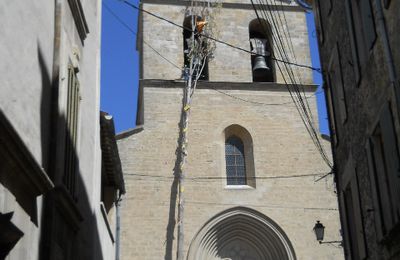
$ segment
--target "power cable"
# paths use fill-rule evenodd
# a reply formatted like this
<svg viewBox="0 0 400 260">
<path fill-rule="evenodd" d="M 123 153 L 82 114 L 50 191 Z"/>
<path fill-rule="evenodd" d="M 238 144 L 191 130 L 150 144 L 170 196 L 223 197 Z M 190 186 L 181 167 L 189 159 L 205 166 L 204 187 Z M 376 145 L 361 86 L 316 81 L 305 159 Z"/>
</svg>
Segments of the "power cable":
<svg viewBox="0 0 400 260">
<path fill-rule="evenodd" d="M 259 105 L 271 106 L 288 105 L 292 103 L 292 101 L 285 102 L 281 103 L 267 103 L 254 101 L 245 99 L 229 94 L 214 87 L 212 87 L 213 90 L 228 97 L 244 102 Z M 130 28 L 128 24 L 123 21 L 104 1 L 103 3 L 102 3 L 108 12 L 124 27 L 130 32 L 134 35 L 137 36 L 137 32 Z M 159 56 L 177 69 L 182 72 L 182 69 L 177 65 L 163 55 L 148 43 L 147 42 L 143 40 L 143 43 L 147 46 Z M 306 98 L 310 98 L 318 94 L 323 91 L 319 91 L 314 93 Z"/>
<path fill-rule="evenodd" d="M 307 101 L 308 100 L 303 101 L 302 95 L 298 88 L 295 88 L 295 92 L 298 97 L 300 103 L 302 107 L 303 112 L 302 113 L 305 119 L 309 125 L 309 130 L 310 135 L 314 142 L 318 150 L 320 151 L 321 155 L 328 165 L 330 165 L 330 162 L 326 155 L 326 154 L 318 139 L 318 136 L 314 127 L 314 123 L 311 110 Z M 280 36 L 281 32 L 278 29 L 277 23 L 274 18 L 272 8 L 268 7 L 271 5 L 265 5 L 259 0 L 259 3 L 263 13 L 266 18 L 266 13 L 265 6 L 267 6 L 272 22 L 272 24 L 276 32 L 279 41 L 281 45 L 281 49 L 279 49 L 281 56 L 288 60 L 288 56 L 285 50 L 284 44 Z M 296 87 L 297 85 L 298 87 L 295 76 L 291 67 L 284 64 L 289 77 Z M 280 19 L 282 28 L 283 26 L 282 19 Z M 289 51 L 290 49 L 289 42 L 287 44 Z M 290 34 L 289 35 L 290 44 L 291 43 Z M 305 93 L 303 87 L 303 96 Z M 298 74 L 300 82 L 301 80 Z M 287 22 L 286 25 L 288 28 Z M 269 20 L 268 18 L 265 19 Z M 292 49 L 293 51 L 293 46 Z"/>
<path fill-rule="evenodd" d="M 135 31 L 118 16 L 104 1 L 102 3 L 103 5 L 110 14 L 123 26 L 134 35 L 137 36 L 137 32 Z M 155 49 L 143 39 L 142 38 L 143 43 L 149 47 L 149 48 L 166 61 L 170 64 L 175 67 L 181 71 L 181 68 L 172 62 Z"/>
<path fill-rule="evenodd" d="M 313 124 L 312 114 L 307 101 L 305 103 L 304 101 L 292 70 L 289 63 L 282 63 L 293 85 L 294 89 L 295 96 L 293 94 L 287 84 L 288 83 L 285 76 L 279 63 L 277 63 L 278 68 L 281 73 L 289 92 L 291 95 L 292 99 L 295 104 L 301 118 L 309 134 L 321 156 L 328 166 L 332 167 L 330 162 L 318 138 L 318 136 L 314 127 Z M 276 33 L 272 33 L 272 37 L 276 43 L 277 49 L 280 55 L 285 61 L 289 60 L 287 53 L 286 53 L 283 41 L 280 36 L 280 32 L 278 28 L 277 23 L 273 17 L 271 8 L 263 3 L 259 0 L 259 4 L 260 10 L 265 20 L 269 21 Z M 256 7 L 253 0 L 251 0 L 252 5 L 255 12 L 258 20 L 264 30 L 268 35 L 268 31 L 266 28 L 259 15 Z M 268 8 L 270 19 L 268 19 L 266 7 Z M 297 100 L 295 97 L 297 95 Z"/>
<path fill-rule="evenodd" d="M 231 206 L 229 207 L 238 206 L 244 206 L 256 208 L 268 208 L 272 209 L 293 210 L 303 210 L 324 211 L 338 211 L 338 208 L 320 207 L 308 207 L 294 206 L 274 205 L 262 204 L 240 203 L 219 203 L 215 202 L 199 201 L 186 200 L 186 204 L 203 205 L 225 206 Z M 168 201 L 161 201 L 157 200 L 156 203 L 161 206 L 164 205 L 169 207 L 170 202 Z M 125 200 L 137 200 L 137 198 L 135 197 L 125 197 L 124 201 Z"/>
<path fill-rule="evenodd" d="M 193 30 L 192 29 L 178 24 L 165 18 L 151 12 L 143 9 L 125 0 L 116 0 L 123 3 L 130 7 L 142 12 L 146 13 L 156 18 L 178 27 L 189 31 L 190 32 L 195 32 L 196 34 L 209 39 L 216 42 L 227 46 L 236 49 L 250 54 L 254 54 L 254 53 L 250 51 L 221 40 L 215 38 L 211 36 L 203 34 L 204 33 L 198 33 Z M 292 62 L 282 60 L 275 57 L 271 57 L 273 60 L 292 65 L 309 69 L 322 73 L 321 68 L 316 68 L 308 65 L 292 63 Z"/>
<path fill-rule="evenodd" d="M 324 150 L 318 139 L 318 135 L 315 129 L 312 125 L 312 116 L 309 115 L 310 110 L 305 109 L 305 105 L 302 96 L 298 94 L 298 100 L 295 99 L 285 78 L 284 79 L 285 83 L 295 105 L 310 136 L 320 153 L 322 157 L 329 167 L 332 167 L 330 162 L 324 151 Z M 132 4 L 124 0 L 119 0 L 122 2 L 138 10 L 149 14 L 157 18 L 184 29 L 194 32 L 193 30 L 177 24 L 164 18 L 147 11 Z M 266 105 L 279 105 L 277 104 L 271 104 L 245 100 L 241 98 L 235 97 L 231 95 L 221 91 L 217 90 L 213 88 L 220 93 L 235 99 L 255 104 Z M 206 35 L 203 36 L 215 41 L 246 52 L 252 54 L 252 52 L 236 46 L 230 44 Z M 276 61 L 282 62 L 285 66 L 292 65 L 302 67 L 307 67 L 311 69 L 319 71 L 320 70 L 309 66 L 302 65 L 279 59 L 273 58 Z M 148 44 L 144 43 L 147 45 L 160 56 L 165 60 L 175 67 L 181 71 L 181 68 L 169 60 Z M 133 30 L 122 21 L 121 21 L 131 32 L 137 34 Z M 297 84 L 294 84 L 295 89 L 295 93 L 299 93 Z M 284 77 L 283 72 L 278 63 L 279 70 Z M 286 66 L 289 76 L 294 76 L 289 74 L 289 70 L 290 71 Z M 298 102 L 302 109 L 298 108 Z M 255 9 L 257 16 L 258 16 L 257 10 Z M 285 55 L 280 54 L 283 58 Z M 292 83 L 296 81 L 292 79 Z M 287 104 L 286 102 L 281 105 Z M 261 19 L 258 17 L 259 21 Z"/>
<path fill-rule="evenodd" d="M 319 177 L 324 176 L 327 174 L 332 174 L 330 173 L 317 173 L 315 174 L 300 174 L 296 175 L 276 176 L 247 176 L 246 179 L 254 179 L 258 180 L 265 179 L 291 179 L 295 178 L 312 177 Z M 175 178 L 174 176 L 152 175 L 142 174 L 126 173 L 124 174 L 125 176 L 142 177 L 160 179 L 166 179 L 170 180 Z M 228 177 L 218 176 L 201 176 L 197 177 L 186 177 L 186 179 L 191 180 L 223 180 L 227 178 Z"/>
</svg>

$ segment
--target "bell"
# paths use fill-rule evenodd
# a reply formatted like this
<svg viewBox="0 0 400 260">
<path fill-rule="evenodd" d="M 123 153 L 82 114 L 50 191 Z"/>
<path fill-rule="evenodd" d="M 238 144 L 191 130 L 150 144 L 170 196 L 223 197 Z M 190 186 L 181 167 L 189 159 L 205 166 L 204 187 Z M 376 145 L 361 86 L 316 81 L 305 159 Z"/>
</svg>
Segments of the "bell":
<svg viewBox="0 0 400 260">
<path fill-rule="evenodd" d="M 266 61 L 264 56 L 269 54 L 266 50 L 266 45 L 267 41 L 266 39 L 252 38 L 250 41 L 252 49 L 252 51 L 256 56 L 254 60 L 254 62 L 253 71 L 260 70 L 269 70 L 271 69 L 267 66 Z"/>
<path fill-rule="evenodd" d="M 256 56 L 254 62 L 253 71 L 260 70 L 270 70 L 270 69 L 267 65 L 264 57 L 262 56 Z"/>
</svg>

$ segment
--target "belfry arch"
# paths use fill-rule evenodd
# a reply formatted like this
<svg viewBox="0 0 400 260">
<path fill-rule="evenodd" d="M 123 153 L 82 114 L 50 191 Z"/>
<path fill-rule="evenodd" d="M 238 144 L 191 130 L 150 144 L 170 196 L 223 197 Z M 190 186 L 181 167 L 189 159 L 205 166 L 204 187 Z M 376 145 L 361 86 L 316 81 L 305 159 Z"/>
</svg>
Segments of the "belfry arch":
<svg viewBox="0 0 400 260">
<path fill-rule="evenodd" d="M 187 260 L 237 260 L 241 259 L 252 260 L 295 260 L 296 256 L 290 241 L 282 229 L 272 220 L 266 216 L 252 209 L 243 207 L 237 207 L 223 211 L 218 214 L 207 222 L 196 235 L 192 241 L 189 250 Z"/>
</svg>

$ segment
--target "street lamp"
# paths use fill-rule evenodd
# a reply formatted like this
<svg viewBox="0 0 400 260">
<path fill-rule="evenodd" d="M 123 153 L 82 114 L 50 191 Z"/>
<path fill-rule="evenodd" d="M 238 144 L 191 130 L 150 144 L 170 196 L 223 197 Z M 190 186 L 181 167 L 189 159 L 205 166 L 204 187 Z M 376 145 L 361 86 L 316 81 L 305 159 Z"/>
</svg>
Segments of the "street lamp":
<svg viewBox="0 0 400 260">
<path fill-rule="evenodd" d="M 317 241 L 321 244 L 325 244 L 330 243 L 328 244 L 336 243 L 340 243 L 338 244 L 342 245 L 342 241 L 327 241 L 323 242 L 325 226 L 318 220 L 317 221 L 313 229 L 315 233 Z"/>
<path fill-rule="evenodd" d="M 318 219 L 313 229 L 315 233 L 317 241 L 319 241 L 321 244 L 322 239 L 323 241 L 324 236 L 324 232 L 325 226 L 323 226 L 323 225 Z"/>
</svg>

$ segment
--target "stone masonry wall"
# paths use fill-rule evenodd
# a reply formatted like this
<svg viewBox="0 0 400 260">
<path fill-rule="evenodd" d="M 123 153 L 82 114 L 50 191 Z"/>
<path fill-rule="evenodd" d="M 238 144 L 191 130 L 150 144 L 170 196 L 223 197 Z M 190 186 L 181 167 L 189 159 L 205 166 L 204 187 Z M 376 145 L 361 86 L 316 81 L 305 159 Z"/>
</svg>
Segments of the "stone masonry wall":
<svg viewBox="0 0 400 260">
<path fill-rule="evenodd" d="M 221 211 L 238 206 L 243 206 L 257 210 L 274 220 L 284 231 L 293 245 L 297 259 L 343 259 L 342 249 L 329 245 L 319 245 L 312 230 L 317 219 L 326 225 L 325 240 L 340 240 L 340 230 L 336 199 L 331 176 L 316 182 L 317 176 L 299 177 L 289 177 L 295 175 L 323 174 L 329 172 L 329 168 L 322 161 L 311 141 L 286 90 L 270 89 L 271 84 L 264 84 L 265 91 L 259 91 L 247 83 L 248 88 L 220 90 L 231 95 L 248 100 L 267 103 L 290 103 L 283 105 L 257 105 L 241 101 L 217 92 L 213 88 L 202 89 L 200 83 L 200 88 L 195 93 L 190 120 L 187 174 L 188 178 L 185 190 L 186 201 L 185 214 L 185 251 L 187 251 L 194 236 L 207 221 Z M 182 83 L 176 83 L 174 87 L 144 87 L 145 121 L 144 131 L 118 141 L 127 191 L 121 206 L 121 259 L 144 259 L 148 260 L 173 259 L 176 253 L 176 233 L 167 232 L 172 227 L 177 215 L 177 209 L 174 194 L 176 187 L 173 182 L 182 94 Z M 238 124 L 248 130 L 252 137 L 256 180 L 256 188 L 233 189 L 226 186 L 224 148 L 224 129 L 232 124 Z M 316 110 L 315 97 L 308 98 L 312 111 Z M 206 175 L 215 179 L 194 180 L 189 177 L 205 177 Z M 328 152 L 330 144 L 324 143 Z"/>
<path fill-rule="evenodd" d="M 277 30 L 272 31 L 275 36 L 273 44 L 276 58 L 282 59 L 277 49 L 278 33 L 285 45 L 288 55 L 292 55 L 289 49 L 287 34 L 282 32 L 289 32 L 291 37 L 296 59 L 291 56 L 290 60 L 300 64 L 311 65 L 308 36 L 305 13 L 301 9 L 292 7 L 283 13 L 281 7 L 277 7 L 277 11 L 272 12 L 277 25 Z M 179 67 L 183 66 L 183 48 L 182 29 L 147 14 L 143 14 L 142 29 L 143 40 L 169 60 Z M 210 81 L 251 82 L 252 78 L 250 54 L 218 43 L 214 54 L 215 58 L 209 62 L 209 73 Z M 216 38 L 244 49 L 250 50 L 249 35 L 249 23 L 257 18 L 253 9 L 247 4 L 244 9 L 224 7 L 217 9 L 216 22 Z M 142 55 L 142 78 L 147 79 L 164 79 L 173 80 L 181 78 L 181 71 L 163 59 L 146 44 L 143 44 Z M 185 5 L 154 4 L 144 3 L 143 9 L 167 19 L 182 26 L 185 16 Z M 303 84 L 312 84 L 312 70 L 293 67 L 295 74 L 299 73 Z M 276 74 L 277 82 L 285 82 L 276 64 Z M 281 62 L 279 66 L 284 70 L 284 66 Z"/>
</svg>

